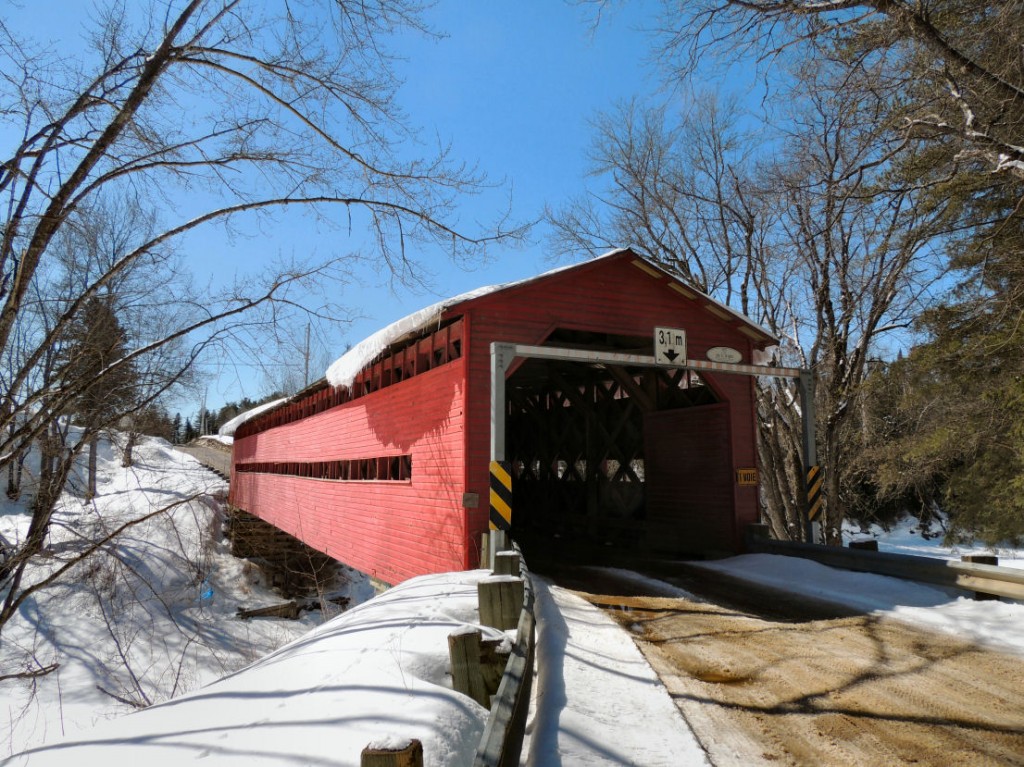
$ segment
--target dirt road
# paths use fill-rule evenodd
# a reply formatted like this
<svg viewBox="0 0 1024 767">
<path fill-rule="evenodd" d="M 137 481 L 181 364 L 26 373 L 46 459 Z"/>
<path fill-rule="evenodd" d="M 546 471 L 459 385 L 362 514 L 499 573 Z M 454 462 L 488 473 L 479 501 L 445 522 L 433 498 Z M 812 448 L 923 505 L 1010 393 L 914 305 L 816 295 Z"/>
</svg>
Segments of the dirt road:
<svg viewBox="0 0 1024 767">
<path fill-rule="evenodd" d="M 865 615 L 795 620 L 760 617 L 754 612 L 686 599 L 643 596 L 600 596 L 578 591 L 581 596 L 602 607 L 631 632 L 718 767 L 733 765 L 939 765 L 1024 765 L 1024 660 L 981 648 L 952 636 L 931 633 L 899 622 Z"/>
</svg>

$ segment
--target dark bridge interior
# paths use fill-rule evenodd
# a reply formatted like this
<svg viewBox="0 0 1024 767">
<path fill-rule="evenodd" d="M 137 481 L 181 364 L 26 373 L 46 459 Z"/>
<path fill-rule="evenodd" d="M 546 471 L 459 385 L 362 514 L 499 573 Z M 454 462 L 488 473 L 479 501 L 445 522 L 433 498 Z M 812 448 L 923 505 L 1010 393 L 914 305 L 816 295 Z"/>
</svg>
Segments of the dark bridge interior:
<svg viewBox="0 0 1024 767">
<path fill-rule="evenodd" d="M 673 453 L 673 441 L 658 436 L 659 413 L 712 405 L 719 400 L 710 386 L 696 373 L 680 369 L 628 367 L 528 359 L 516 370 L 507 383 L 507 455 L 512 465 L 514 488 L 513 535 L 532 563 L 546 560 L 600 562 L 674 546 L 664 535 L 663 525 L 652 524 L 648 506 L 652 492 L 656 495 L 648 452 Z M 651 339 L 565 330 L 558 330 L 549 337 L 545 345 L 567 348 L 651 355 Z M 674 460 L 670 454 L 657 461 L 671 467 Z"/>
</svg>

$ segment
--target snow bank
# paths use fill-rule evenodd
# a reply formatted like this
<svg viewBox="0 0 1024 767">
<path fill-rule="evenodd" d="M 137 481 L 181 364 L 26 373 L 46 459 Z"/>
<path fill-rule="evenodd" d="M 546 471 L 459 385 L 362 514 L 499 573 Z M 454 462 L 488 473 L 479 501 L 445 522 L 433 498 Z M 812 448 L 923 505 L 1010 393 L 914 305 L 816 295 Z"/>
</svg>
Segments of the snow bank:
<svg viewBox="0 0 1024 767">
<path fill-rule="evenodd" d="M 288 398 L 281 398 L 258 406 L 242 413 L 223 424 L 217 432 L 222 437 L 233 437 L 239 426 L 247 421 L 288 401 Z"/>
<path fill-rule="evenodd" d="M 485 570 L 419 577 L 347 612 L 239 672 L 201 690 L 98 727 L 89 733 L 15 757 L 11 765 L 124 764 L 177 765 L 197 758 L 216 765 L 303 764 L 359 765 L 361 750 L 371 743 L 421 740 L 426 765 L 449 767 L 471 764 L 488 714 L 483 707 L 450 688 L 447 635 L 477 620 L 477 582 L 488 574 Z M 484 636 L 501 637 L 504 632 L 483 628 Z"/>
<path fill-rule="evenodd" d="M 128 530 L 57 583 L 33 595 L 4 628 L 0 649 L 0 674 L 10 674 L 40 665 L 57 664 L 53 672 L 34 679 L 4 681 L 0 698 L 0 757 L 64 737 L 75 738 L 102 722 L 134 710 L 123 701 L 160 702 L 223 677 L 313 628 L 319 619 L 307 614 L 301 621 L 270 620 L 242 622 L 234 618 L 238 606 L 281 601 L 263 582 L 259 573 L 217 543 L 221 522 L 211 496 L 225 491 L 225 481 L 161 439 L 143 438 L 135 447 L 133 468 L 122 467 L 119 445 L 102 438 L 98 453 L 98 496 L 85 504 L 74 490 L 85 485 L 81 466 L 57 505 L 48 546 L 51 557 L 42 558 L 26 570 L 26 583 L 38 581 L 82 546 L 82 540 L 161 509 L 166 510 Z M 26 492 L 18 502 L 7 501 L 0 516 L 0 534 L 11 541 L 24 540 L 31 520 L 27 507 L 32 497 Z M 125 435 L 112 435 L 123 446 Z"/>
<path fill-rule="evenodd" d="M 765 554 L 750 554 L 719 561 L 692 564 L 714 571 L 725 573 L 736 578 L 876 614 L 887 615 L 909 622 L 956 634 L 983 644 L 1024 656 L 1024 604 L 1010 601 L 979 601 L 964 597 L 961 591 L 886 576 L 835 569 L 807 559 Z"/>
<path fill-rule="evenodd" d="M 887 531 L 877 524 L 862 527 L 849 520 L 844 521 L 843 534 L 845 540 L 872 538 L 878 540 L 880 551 L 955 560 L 960 560 L 964 554 L 993 554 L 999 557 L 1000 566 L 1024 568 L 1024 551 L 1007 545 L 993 547 L 974 542 L 946 545 L 943 541 L 947 522 L 940 516 L 932 529 L 923 529 L 918 519 L 910 515 L 905 515 Z"/>
<path fill-rule="evenodd" d="M 536 658 L 539 674 L 536 681 L 533 719 L 527 724 L 529 764 L 535 767 L 570 765 L 642 765 L 646 767 L 667 767 L 709 765 L 707 757 L 682 715 L 628 633 L 596 607 L 565 590 L 534 577 L 538 626 Z"/>
</svg>

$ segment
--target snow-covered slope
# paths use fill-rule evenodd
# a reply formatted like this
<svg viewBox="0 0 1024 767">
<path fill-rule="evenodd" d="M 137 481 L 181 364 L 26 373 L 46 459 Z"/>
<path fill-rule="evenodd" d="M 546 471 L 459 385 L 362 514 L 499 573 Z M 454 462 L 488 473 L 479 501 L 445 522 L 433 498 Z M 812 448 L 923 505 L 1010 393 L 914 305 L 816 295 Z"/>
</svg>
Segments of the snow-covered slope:
<svg viewBox="0 0 1024 767">
<path fill-rule="evenodd" d="M 197 688 L 238 669 L 313 628 L 319 619 L 241 621 L 234 618 L 237 607 L 273 603 L 281 600 L 262 584 L 257 570 L 230 555 L 219 539 L 220 513 L 211 496 L 226 491 L 225 482 L 162 440 L 146 439 L 135 450 L 135 466 L 123 469 L 119 451 L 108 440 L 100 443 L 98 497 L 87 504 L 73 491 L 84 483 L 76 476 L 58 504 L 49 549 L 53 556 L 26 573 L 31 580 L 43 576 L 82 546 L 82 541 L 126 522 L 157 512 L 152 518 L 128 530 L 102 553 L 89 558 L 57 583 L 29 599 L 0 635 L 0 676 L 56 665 L 49 675 L 0 682 L 2 756 L 65 737 L 78 737 L 99 722 Z M 0 533 L 11 542 L 22 539 L 28 530 L 27 493 L 19 503 L 7 502 L 0 508 Z"/>
</svg>

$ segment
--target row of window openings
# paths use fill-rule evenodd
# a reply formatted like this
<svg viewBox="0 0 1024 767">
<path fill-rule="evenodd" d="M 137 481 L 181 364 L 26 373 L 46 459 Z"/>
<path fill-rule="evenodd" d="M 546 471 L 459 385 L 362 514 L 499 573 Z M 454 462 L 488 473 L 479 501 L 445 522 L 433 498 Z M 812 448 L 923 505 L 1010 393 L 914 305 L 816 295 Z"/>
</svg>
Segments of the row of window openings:
<svg viewBox="0 0 1024 767">
<path fill-rule="evenodd" d="M 412 455 L 407 455 L 385 457 L 313 462 L 253 462 L 236 464 L 236 471 L 243 473 L 261 473 L 294 476 L 306 478 L 347 481 L 406 481 L 411 479 L 412 471 Z"/>
<path fill-rule="evenodd" d="M 527 473 L 536 478 L 542 477 L 545 469 L 549 475 L 560 480 L 564 479 L 570 481 L 588 476 L 588 460 L 580 459 L 573 462 L 562 460 L 555 460 L 548 464 L 536 459 L 531 461 L 513 460 L 512 465 L 514 478 L 521 478 Z M 611 481 L 645 481 L 644 458 L 636 458 L 626 463 L 622 463 L 612 458 L 590 464 L 598 476 Z"/>
</svg>

